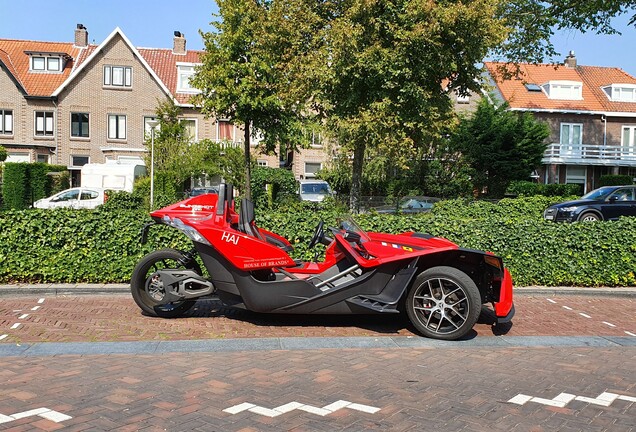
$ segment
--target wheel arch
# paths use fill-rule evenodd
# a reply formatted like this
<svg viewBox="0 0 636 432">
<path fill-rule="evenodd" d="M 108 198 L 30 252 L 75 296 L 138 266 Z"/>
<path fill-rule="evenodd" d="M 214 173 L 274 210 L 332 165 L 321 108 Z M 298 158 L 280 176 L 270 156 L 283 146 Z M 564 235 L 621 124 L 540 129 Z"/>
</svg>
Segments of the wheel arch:
<svg viewBox="0 0 636 432">
<path fill-rule="evenodd" d="M 593 208 L 588 208 L 580 213 L 578 217 L 577 216 L 577 221 L 581 221 L 584 216 L 591 213 L 598 217 L 600 221 L 604 221 L 605 220 L 602 214 L 603 213 L 598 210 Z"/>
</svg>

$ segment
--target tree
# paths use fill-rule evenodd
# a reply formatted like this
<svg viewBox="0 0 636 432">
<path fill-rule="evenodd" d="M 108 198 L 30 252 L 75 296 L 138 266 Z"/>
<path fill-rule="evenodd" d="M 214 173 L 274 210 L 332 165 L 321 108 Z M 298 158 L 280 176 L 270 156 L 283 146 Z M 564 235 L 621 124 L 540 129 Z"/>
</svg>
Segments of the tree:
<svg viewBox="0 0 636 432">
<path fill-rule="evenodd" d="M 478 191 L 486 190 L 489 196 L 502 197 L 510 181 L 528 179 L 532 171 L 541 165 L 541 160 L 547 145 L 545 141 L 550 132 L 549 127 L 544 123 L 535 120 L 532 114 L 508 111 L 505 104 L 498 107 L 493 106 L 484 98 L 480 102 L 473 117 L 462 121 L 452 139 L 455 148 L 461 151 L 464 157 L 473 169 L 473 186 Z"/>
<path fill-rule="evenodd" d="M 250 198 L 250 138 L 257 131 L 263 134 L 265 150 L 273 151 L 276 145 L 282 143 L 292 147 L 300 141 L 303 118 L 313 113 L 306 109 L 307 91 L 310 87 L 300 85 L 301 80 L 293 77 L 299 70 L 299 62 L 295 54 L 310 52 L 302 41 L 312 39 L 302 36 L 312 30 L 308 27 L 312 21 L 307 15 L 304 20 L 291 21 L 285 18 L 289 8 L 294 8 L 294 16 L 302 17 L 305 11 L 298 7 L 299 2 L 289 1 L 268 1 L 218 0 L 219 12 L 212 24 L 217 31 L 202 34 L 206 51 L 202 57 L 202 63 L 192 80 L 192 85 L 202 91 L 196 100 L 206 114 L 220 118 L 225 118 L 244 128 L 244 164 L 245 172 L 244 195 Z"/>
</svg>

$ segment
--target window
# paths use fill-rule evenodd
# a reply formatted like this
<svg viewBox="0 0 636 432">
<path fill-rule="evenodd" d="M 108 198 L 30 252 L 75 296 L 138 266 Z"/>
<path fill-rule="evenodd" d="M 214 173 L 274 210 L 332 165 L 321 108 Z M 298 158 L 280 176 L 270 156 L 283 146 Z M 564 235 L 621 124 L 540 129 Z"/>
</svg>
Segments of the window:
<svg viewBox="0 0 636 432">
<path fill-rule="evenodd" d="M 636 85 L 632 84 L 613 84 L 610 86 L 603 87 L 603 89 L 606 94 L 611 101 L 628 102 L 636 102 Z"/>
<path fill-rule="evenodd" d="M 622 148 L 622 152 L 624 156 L 632 156 L 636 155 L 636 126 L 623 126 L 622 131 L 622 142 L 621 144 Z"/>
<path fill-rule="evenodd" d="M 125 87 L 132 87 L 132 67 L 116 66 L 108 65 L 104 67 L 104 86 Z"/>
<path fill-rule="evenodd" d="M 582 83 L 573 81 L 550 81 L 542 86 L 544 90 L 550 99 L 569 100 L 579 100 L 583 99 L 582 94 Z"/>
<path fill-rule="evenodd" d="M 305 162 L 305 178 L 314 178 L 316 177 L 316 173 L 322 168 L 322 164 L 319 162 Z"/>
<path fill-rule="evenodd" d="M 38 72 L 62 72 L 62 58 L 58 55 L 32 55 L 30 61 L 30 70 Z"/>
<path fill-rule="evenodd" d="M 470 95 L 468 94 L 463 95 L 458 92 L 456 92 L 456 100 L 458 104 L 466 104 L 470 103 Z"/>
<path fill-rule="evenodd" d="M 191 142 L 197 142 L 198 140 L 197 127 L 197 123 L 196 119 L 180 119 L 179 122 L 185 126 L 186 135 Z"/>
<path fill-rule="evenodd" d="M 582 129 L 583 125 L 579 124 L 561 123 L 561 134 L 560 136 L 561 152 L 566 154 L 579 153 L 581 152 L 582 140 Z"/>
<path fill-rule="evenodd" d="M 0 109 L 0 135 L 13 135 L 13 110 L 6 110 Z"/>
<path fill-rule="evenodd" d="M 587 175 L 587 167 L 583 166 L 566 166 L 566 184 L 578 184 L 582 185 L 582 189 L 585 190 L 585 187 Z"/>
<path fill-rule="evenodd" d="M 259 159 L 258 161 L 257 159 L 257 165 L 260 167 L 267 167 L 268 165 L 268 164 L 267 160 L 263 160 Z"/>
<path fill-rule="evenodd" d="M 53 136 L 53 112 L 45 111 L 35 111 L 35 136 Z"/>
<path fill-rule="evenodd" d="M 36 159 L 37 162 L 42 163 L 49 163 L 49 156 L 45 154 L 37 154 Z"/>
<path fill-rule="evenodd" d="M 218 120 L 218 137 L 219 141 L 227 140 L 234 141 L 234 128 L 232 124 L 228 121 L 224 120 Z"/>
<path fill-rule="evenodd" d="M 529 92 L 542 92 L 542 90 L 540 86 L 536 84 L 532 83 L 525 83 L 524 85 Z"/>
<path fill-rule="evenodd" d="M 80 167 L 89 163 L 89 156 L 81 155 L 71 155 L 71 166 L 76 167 Z"/>
<path fill-rule="evenodd" d="M 9 152 L 7 158 L 4 162 L 21 163 L 29 163 L 31 162 L 30 158 L 29 153 L 15 152 Z"/>
<path fill-rule="evenodd" d="M 197 93 L 201 91 L 191 86 L 190 79 L 195 75 L 195 66 L 192 64 L 177 64 L 177 74 L 178 78 L 177 87 L 177 92 L 184 93 Z"/>
<path fill-rule="evenodd" d="M 108 139 L 118 139 L 122 140 L 126 139 L 126 115 L 108 115 Z"/>
<path fill-rule="evenodd" d="M 82 137 L 86 138 L 90 136 L 89 133 L 89 113 L 71 113 L 71 137 Z"/>
</svg>

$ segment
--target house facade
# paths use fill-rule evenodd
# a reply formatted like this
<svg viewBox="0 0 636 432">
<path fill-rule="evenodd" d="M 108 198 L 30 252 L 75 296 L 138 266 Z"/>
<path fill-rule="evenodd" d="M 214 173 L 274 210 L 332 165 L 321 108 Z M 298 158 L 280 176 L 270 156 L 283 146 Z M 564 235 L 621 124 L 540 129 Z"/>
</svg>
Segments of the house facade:
<svg viewBox="0 0 636 432">
<path fill-rule="evenodd" d="M 189 81 L 203 51 L 187 50 L 185 35 L 174 31 L 173 48 L 136 48 L 118 27 L 99 45 L 89 43 L 88 30 L 78 23 L 73 42 L 46 42 L 0 39 L 0 144 L 8 151 L 8 162 L 42 162 L 68 166 L 73 186 L 79 184 L 81 166 L 87 163 L 102 163 L 107 161 L 140 162 L 147 151 L 144 142 L 150 130 L 148 122 L 154 118 L 157 105 L 168 97 L 181 108 L 181 117 L 194 141 L 208 139 L 243 147 L 243 132 L 226 120 L 205 117 L 189 100 L 198 91 L 191 87 Z M 311 177 L 324 163 L 326 156 L 318 145 L 294 155 L 292 167 L 297 178 Z M 258 139 L 253 143 L 255 156 L 261 166 L 279 167 L 279 156 L 257 154 Z"/>
<path fill-rule="evenodd" d="M 601 176 L 607 174 L 624 174 L 636 178 L 636 79 L 619 68 L 577 65 L 575 54 L 571 52 L 562 65 L 534 64 L 520 64 L 520 75 L 508 77 L 501 73 L 507 66 L 500 63 L 485 63 L 485 70 L 497 102 L 507 102 L 511 110 L 530 112 L 538 119 L 547 123 L 551 131 L 548 147 L 542 160 L 542 167 L 537 170 L 538 180 L 543 183 L 572 183 L 581 185 L 582 191 L 587 192 L 597 187 Z"/>
</svg>

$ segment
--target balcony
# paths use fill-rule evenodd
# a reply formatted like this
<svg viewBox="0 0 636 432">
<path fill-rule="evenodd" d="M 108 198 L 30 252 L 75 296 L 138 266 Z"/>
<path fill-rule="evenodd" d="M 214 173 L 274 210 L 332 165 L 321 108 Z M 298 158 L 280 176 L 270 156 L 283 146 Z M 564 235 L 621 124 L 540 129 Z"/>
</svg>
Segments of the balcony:
<svg viewBox="0 0 636 432">
<path fill-rule="evenodd" d="M 602 166 L 615 166 L 636 167 L 636 147 L 625 147 L 613 145 L 600 145 L 582 144 L 574 145 L 553 143 L 548 145 L 542 160 L 543 164 L 593 165 Z"/>
</svg>

